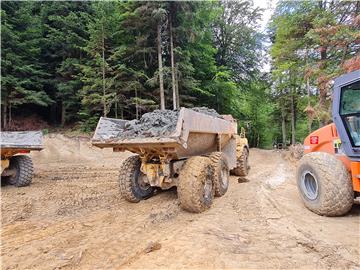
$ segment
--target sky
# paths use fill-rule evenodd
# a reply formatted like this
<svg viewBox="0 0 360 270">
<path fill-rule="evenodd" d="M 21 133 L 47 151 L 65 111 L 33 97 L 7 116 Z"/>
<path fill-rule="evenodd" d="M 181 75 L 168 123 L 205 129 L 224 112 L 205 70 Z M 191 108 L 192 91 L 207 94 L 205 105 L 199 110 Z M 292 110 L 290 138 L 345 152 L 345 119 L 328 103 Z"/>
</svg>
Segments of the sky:
<svg viewBox="0 0 360 270">
<path fill-rule="evenodd" d="M 265 30 L 266 26 L 270 19 L 274 11 L 277 1 L 278 0 L 253 0 L 255 6 L 264 9 L 262 18 L 260 26 L 261 28 L 261 30 Z"/>
<path fill-rule="evenodd" d="M 278 0 L 253 0 L 255 6 L 258 7 L 262 8 L 264 10 L 262 16 L 260 23 L 260 28 L 263 33 L 265 33 L 266 27 L 274 11 L 276 4 Z M 261 70 L 265 72 L 269 72 L 271 67 L 270 63 L 264 61 Z M 270 43 L 268 41 L 263 44 L 267 47 L 269 47 Z M 268 59 L 269 57 L 268 52 L 264 57 Z"/>
</svg>

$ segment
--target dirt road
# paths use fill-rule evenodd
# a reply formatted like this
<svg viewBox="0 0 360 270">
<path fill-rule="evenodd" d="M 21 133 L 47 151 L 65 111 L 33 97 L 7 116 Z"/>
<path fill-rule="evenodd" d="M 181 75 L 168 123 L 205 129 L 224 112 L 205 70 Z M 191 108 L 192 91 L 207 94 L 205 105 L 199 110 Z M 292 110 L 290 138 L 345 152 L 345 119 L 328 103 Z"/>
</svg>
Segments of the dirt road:
<svg viewBox="0 0 360 270">
<path fill-rule="evenodd" d="M 359 228 L 360 205 L 356 205 L 346 217 L 330 218 L 317 216 L 304 208 L 297 194 L 294 175 L 295 167 L 283 160 L 278 152 L 252 149 L 250 158 L 251 172 L 247 182 L 238 183 L 236 177 L 232 177 L 229 190 L 224 197 L 216 199 L 211 209 L 203 214 L 191 214 L 180 209 L 175 190 L 160 193 L 149 199 L 136 204 L 129 204 L 118 197 L 117 166 L 127 154 L 104 152 L 90 148 L 86 140 L 72 140 L 57 136 L 47 139 L 48 148 L 45 152 L 34 155 L 36 173 L 32 186 L 23 188 L 2 186 L 2 269 L 114 269 L 129 268 L 133 269 L 188 268 L 196 269 L 223 268 L 301 268 L 306 269 L 323 268 L 360 269 Z M 155 244 L 155 250 L 151 252 L 151 242 Z"/>
</svg>

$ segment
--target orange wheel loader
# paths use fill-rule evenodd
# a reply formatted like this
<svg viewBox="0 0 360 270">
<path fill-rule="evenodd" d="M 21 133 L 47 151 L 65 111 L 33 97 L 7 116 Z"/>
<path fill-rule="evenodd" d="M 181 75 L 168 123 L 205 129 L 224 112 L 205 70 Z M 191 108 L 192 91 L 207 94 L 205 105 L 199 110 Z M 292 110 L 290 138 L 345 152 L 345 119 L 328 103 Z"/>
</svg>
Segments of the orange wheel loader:
<svg viewBox="0 0 360 270">
<path fill-rule="evenodd" d="M 351 208 L 356 197 L 360 196 L 360 69 L 339 77 L 334 81 L 333 104 L 332 110 L 333 116 L 333 123 L 323 127 L 311 133 L 304 141 L 304 155 L 301 160 L 297 172 L 297 184 L 300 195 L 306 207 L 312 211 L 320 215 L 331 216 L 338 216 L 346 214 Z"/>
</svg>

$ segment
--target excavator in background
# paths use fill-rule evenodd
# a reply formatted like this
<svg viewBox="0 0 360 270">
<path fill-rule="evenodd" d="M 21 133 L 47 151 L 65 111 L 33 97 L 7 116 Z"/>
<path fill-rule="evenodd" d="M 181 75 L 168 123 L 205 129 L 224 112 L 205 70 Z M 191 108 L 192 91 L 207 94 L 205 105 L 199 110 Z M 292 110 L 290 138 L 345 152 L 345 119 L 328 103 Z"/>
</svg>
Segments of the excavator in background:
<svg viewBox="0 0 360 270">
<path fill-rule="evenodd" d="M 332 113 L 334 122 L 311 133 L 304 141 L 304 155 L 300 161 L 297 172 L 297 184 L 300 195 L 306 207 L 317 214 L 327 216 L 338 216 L 346 214 L 351 208 L 356 197 L 360 196 L 360 69 L 341 76 L 334 80 L 334 84 Z"/>
</svg>

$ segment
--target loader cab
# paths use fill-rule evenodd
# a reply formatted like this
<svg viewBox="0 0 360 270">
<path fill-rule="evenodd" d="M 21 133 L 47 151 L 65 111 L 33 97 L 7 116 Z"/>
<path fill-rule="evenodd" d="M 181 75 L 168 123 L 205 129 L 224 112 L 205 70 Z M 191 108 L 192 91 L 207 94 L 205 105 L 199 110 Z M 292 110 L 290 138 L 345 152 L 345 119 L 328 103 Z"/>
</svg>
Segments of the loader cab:
<svg viewBox="0 0 360 270">
<path fill-rule="evenodd" d="M 340 137 L 343 149 L 346 155 L 353 161 L 360 161 L 360 69 L 342 76 L 336 79 L 334 85 L 333 115 L 336 128 Z"/>
<path fill-rule="evenodd" d="M 360 81 L 358 81 L 353 83 L 342 88 L 341 92 L 340 107 L 340 114 L 342 119 L 352 146 L 355 147 L 360 147 Z"/>
</svg>

